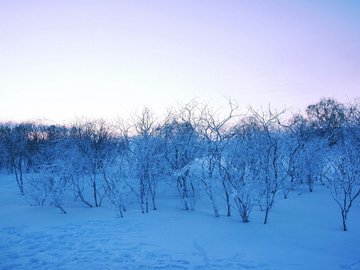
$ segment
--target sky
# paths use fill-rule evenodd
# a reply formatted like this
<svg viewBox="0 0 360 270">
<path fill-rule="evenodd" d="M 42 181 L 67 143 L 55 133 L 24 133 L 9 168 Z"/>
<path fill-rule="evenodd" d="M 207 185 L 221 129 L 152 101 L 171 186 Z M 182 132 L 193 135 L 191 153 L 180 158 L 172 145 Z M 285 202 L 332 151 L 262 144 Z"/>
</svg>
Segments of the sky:
<svg viewBox="0 0 360 270">
<path fill-rule="evenodd" d="M 178 0 L 131 1 L 93 0 L 36 0 L 0 0 L 0 120 L 20 121 L 34 119 L 47 119 L 60 122 L 72 120 L 77 117 L 111 118 L 126 115 L 147 106 L 157 114 L 163 114 L 169 107 L 196 99 L 202 102 L 209 102 L 215 107 L 223 106 L 227 96 L 233 98 L 245 109 L 248 105 L 257 107 L 270 105 L 275 108 L 303 109 L 323 97 L 331 97 L 343 102 L 351 101 L 360 95 L 360 1 L 354 0 L 248 0 L 226 1 Z"/>
</svg>

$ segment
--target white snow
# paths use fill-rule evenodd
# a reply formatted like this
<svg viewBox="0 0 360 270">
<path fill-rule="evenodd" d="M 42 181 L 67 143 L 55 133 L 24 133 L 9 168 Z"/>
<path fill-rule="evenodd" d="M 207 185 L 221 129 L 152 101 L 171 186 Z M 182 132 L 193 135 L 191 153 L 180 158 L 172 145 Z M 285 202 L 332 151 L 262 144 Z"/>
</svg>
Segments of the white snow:
<svg viewBox="0 0 360 270">
<path fill-rule="evenodd" d="M 256 208 L 252 214 L 250 223 L 244 224 L 234 211 L 233 217 L 222 216 L 218 218 L 214 218 L 204 195 L 196 211 L 183 211 L 180 200 L 173 198 L 158 200 L 159 210 L 143 215 L 135 204 L 126 213 L 123 219 L 115 217 L 115 212 L 111 207 L 87 208 L 78 202 L 64 204 L 68 214 L 60 214 L 57 208 L 49 207 L 30 207 L 24 197 L 20 196 L 13 175 L 0 175 L 0 269 L 290 269 L 360 269 L 360 203 L 356 202 L 350 213 L 349 232 L 342 232 L 340 212 L 329 193 L 324 187 L 316 186 L 314 193 L 308 193 L 305 188 L 292 193 L 287 200 L 278 199 L 269 217 L 269 224 L 262 225 L 263 213 Z"/>
</svg>

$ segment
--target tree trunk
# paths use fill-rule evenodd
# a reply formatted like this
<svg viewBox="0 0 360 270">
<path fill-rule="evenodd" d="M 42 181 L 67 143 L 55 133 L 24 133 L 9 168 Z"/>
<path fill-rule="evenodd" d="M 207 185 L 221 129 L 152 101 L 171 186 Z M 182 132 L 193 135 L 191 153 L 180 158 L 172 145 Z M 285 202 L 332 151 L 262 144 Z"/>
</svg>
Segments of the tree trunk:
<svg viewBox="0 0 360 270">
<path fill-rule="evenodd" d="M 80 198 L 81 202 L 82 202 L 88 206 L 91 207 L 93 207 L 90 203 L 85 200 L 81 191 L 79 189 L 78 191 L 78 197 Z"/>
<path fill-rule="evenodd" d="M 214 198 L 211 190 L 210 192 L 210 196 L 209 196 L 211 201 L 215 217 L 219 217 L 219 215 L 217 207 L 215 203 Z"/>
<path fill-rule="evenodd" d="M 346 222 L 347 218 L 347 215 L 344 209 L 342 212 L 342 217 L 343 231 L 347 231 L 347 226 Z"/>
<path fill-rule="evenodd" d="M 227 210 L 227 216 L 230 217 L 231 215 L 231 210 L 230 197 L 227 191 L 225 192 L 226 196 Z"/>
<path fill-rule="evenodd" d="M 62 214 L 66 214 L 66 212 L 61 205 L 56 205 L 56 207 L 60 209 Z"/>
<path fill-rule="evenodd" d="M 18 167 L 14 162 L 13 168 L 15 175 L 16 179 L 21 195 L 24 195 L 23 178 L 22 175 L 22 169 L 20 164 L 19 162 Z"/>
<path fill-rule="evenodd" d="M 308 176 L 308 182 L 309 192 L 313 192 L 313 179 L 312 181 L 311 176 Z"/>
<path fill-rule="evenodd" d="M 19 178 L 21 190 L 21 194 L 24 195 L 24 191 L 23 180 L 23 175 L 22 164 L 20 160 L 19 165 L 19 176 L 20 176 Z"/>
<path fill-rule="evenodd" d="M 230 217 L 231 215 L 231 209 L 230 198 L 229 193 L 226 186 L 225 182 L 224 181 L 226 180 L 222 180 L 222 183 L 225 195 L 227 207 L 227 216 Z"/>
<path fill-rule="evenodd" d="M 264 220 L 264 224 L 267 224 L 269 211 L 271 209 L 268 207 L 266 207 L 265 216 Z"/>
<path fill-rule="evenodd" d="M 156 204 L 155 201 L 155 196 L 152 196 L 152 202 L 153 210 L 157 210 Z"/>
<path fill-rule="evenodd" d="M 187 198 L 183 198 L 184 204 L 184 208 L 187 212 L 189 209 L 187 201 Z"/>
<path fill-rule="evenodd" d="M 97 194 L 96 177 L 95 174 L 93 180 L 93 198 L 94 196 L 95 207 L 96 207 L 100 206 L 98 205 Z"/>
<path fill-rule="evenodd" d="M 123 218 L 123 207 L 121 206 L 119 206 L 118 209 L 120 217 Z"/>
</svg>

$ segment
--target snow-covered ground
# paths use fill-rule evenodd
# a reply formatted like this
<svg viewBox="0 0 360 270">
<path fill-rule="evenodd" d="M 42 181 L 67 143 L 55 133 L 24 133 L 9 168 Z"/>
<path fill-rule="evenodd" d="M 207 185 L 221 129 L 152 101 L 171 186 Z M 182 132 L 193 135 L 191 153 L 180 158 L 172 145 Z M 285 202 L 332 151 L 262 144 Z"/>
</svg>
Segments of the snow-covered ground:
<svg viewBox="0 0 360 270">
<path fill-rule="evenodd" d="M 125 218 L 115 218 L 115 213 L 111 207 L 87 208 L 76 202 L 65 205 L 68 215 L 60 214 L 58 209 L 50 207 L 31 207 L 18 193 L 14 176 L 0 175 L 0 269 L 360 269 L 360 203 L 356 202 L 350 212 L 349 231 L 343 232 L 338 208 L 325 188 L 318 186 L 312 194 L 302 190 L 292 193 L 287 200 L 279 199 L 270 214 L 269 224 L 262 225 L 263 213 L 255 209 L 248 224 L 243 224 L 236 214 L 230 218 L 224 216 L 214 218 L 204 196 L 203 201 L 194 212 L 183 211 L 175 198 L 159 200 L 159 210 L 142 215 L 135 206 L 126 212 Z"/>
</svg>

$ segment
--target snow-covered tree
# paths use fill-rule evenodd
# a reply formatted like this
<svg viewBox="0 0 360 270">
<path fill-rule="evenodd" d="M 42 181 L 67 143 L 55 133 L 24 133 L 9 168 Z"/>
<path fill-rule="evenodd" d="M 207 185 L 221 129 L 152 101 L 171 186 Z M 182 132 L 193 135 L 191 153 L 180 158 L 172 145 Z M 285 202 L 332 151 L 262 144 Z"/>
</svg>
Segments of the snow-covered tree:
<svg viewBox="0 0 360 270">
<path fill-rule="evenodd" d="M 131 186 L 130 184 L 134 177 L 132 159 L 131 161 L 128 141 L 125 137 L 121 139 L 118 139 L 118 142 L 116 146 L 116 151 L 113 155 L 109 156 L 109 159 L 104 168 L 103 172 L 105 183 L 105 191 L 109 199 L 116 209 L 118 216 L 122 218 L 126 209 L 126 201 L 128 196 L 131 192 Z"/>
<path fill-rule="evenodd" d="M 3 147 L 7 160 L 8 164 L 10 164 L 12 170 L 15 174 L 16 181 L 18 185 L 21 194 L 24 195 L 25 194 L 24 187 L 24 181 L 23 176 L 26 171 L 27 167 L 27 162 L 29 158 L 30 152 L 30 146 L 33 139 L 31 135 L 33 128 L 33 123 L 20 123 L 22 124 L 11 125 L 13 124 L 2 125 L 1 130 L 1 138 Z"/>
<path fill-rule="evenodd" d="M 196 121 L 195 110 L 197 109 L 195 104 L 188 104 L 177 113 L 169 116 L 165 123 L 161 129 L 161 135 L 165 143 L 165 157 L 170 167 L 170 177 L 175 180 L 177 189 L 181 199 L 184 201 L 184 210 L 194 210 L 199 191 L 198 188 L 198 178 L 193 176 L 192 167 L 195 160 L 199 155 L 200 150 L 199 137 L 195 128 L 197 124 Z"/>
<path fill-rule="evenodd" d="M 104 198 L 105 194 L 101 180 L 104 164 L 113 146 L 112 133 L 108 124 L 102 120 L 91 121 L 79 122 L 73 125 L 71 129 L 71 136 L 81 155 L 79 160 L 82 164 L 85 172 L 87 173 L 89 181 L 91 184 L 95 207 L 101 206 L 102 200 Z"/>
<path fill-rule="evenodd" d="M 318 103 L 309 105 L 306 110 L 306 117 L 310 124 L 313 129 L 313 133 L 320 137 L 326 138 L 330 146 L 337 143 L 342 137 L 341 131 L 344 124 L 346 120 L 346 109 L 345 105 L 339 102 L 334 99 L 328 98 L 322 98 Z"/>
<path fill-rule="evenodd" d="M 251 123 L 254 127 L 254 135 L 259 146 L 262 146 L 258 150 L 259 157 L 258 161 L 259 179 L 259 204 L 261 209 L 265 211 L 264 224 L 268 223 L 268 216 L 274 204 L 277 194 L 283 185 L 283 183 L 285 176 L 283 169 L 284 149 L 284 142 L 282 137 L 283 127 L 280 121 L 280 117 L 285 111 L 279 112 L 274 111 L 269 108 L 268 111 L 257 111 L 250 108 L 251 116 L 250 114 Z"/>
<path fill-rule="evenodd" d="M 42 157 L 44 161 L 42 164 L 38 164 L 33 170 L 26 175 L 27 181 L 29 185 L 29 191 L 27 194 L 31 204 L 44 205 L 46 202 L 61 210 L 61 212 L 65 214 L 66 212 L 63 206 L 64 194 L 66 190 L 70 187 L 72 172 L 67 165 L 67 162 L 69 158 L 69 152 L 65 151 L 66 147 L 63 141 L 53 141 L 41 146 L 38 155 Z"/>
<path fill-rule="evenodd" d="M 135 129 L 136 135 L 131 138 L 130 143 L 130 147 L 131 155 L 134 163 L 134 167 L 135 174 L 138 180 L 138 185 L 133 186 L 132 189 L 139 198 L 140 205 L 143 213 L 149 211 L 149 204 L 151 200 L 153 210 L 157 210 L 156 201 L 157 189 L 159 180 L 164 174 L 166 163 L 164 154 L 165 152 L 165 146 L 163 141 L 159 135 L 160 130 L 159 125 L 157 125 L 154 117 L 148 108 L 145 108 L 140 115 L 137 116 L 135 120 Z"/>
<path fill-rule="evenodd" d="M 222 165 L 224 151 L 227 143 L 233 134 L 231 131 L 231 123 L 234 122 L 238 115 L 238 106 L 235 101 L 228 99 L 228 112 L 223 116 L 213 111 L 207 105 L 202 111 L 201 120 L 199 123 L 199 133 L 203 139 L 204 153 L 203 151 L 202 163 L 203 175 L 202 180 L 206 192 L 211 200 L 215 216 L 218 217 L 219 215 L 215 199 L 216 194 L 214 192 L 214 188 L 221 186 L 223 190 L 226 203 L 226 208 L 227 216 L 231 216 L 231 193 L 230 186 Z"/>
<path fill-rule="evenodd" d="M 337 146 L 332 152 L 328 160 L 328 164 L 329 168 L 326 179 L 333 198 L 338 205 L 341 211 L 342 223 L 343 230 L 347 232 L 347 223 L 349 212 L 355 201 L 360 195 L 360 151 L 354 145 L 354 139 L 350 136 L 346 136 L 346 138 L 342 144 Z"/>
<path fill-rule="evenodd" d="M 258 183 L 260 171 L 259 168 L 262 152 L 260 151 L 262 146 L 258 142 L 256 128 L 256 126 L 254 131 L 254 126 L 245 121 L 235 126 L 234 135 L 225 149 L 222 167 L 230 187 L 231 195 L 235 204 L 234 204 L 244 223 L 249 222 L 252 209 L 256 202 L 258 197 Z"/>
</svg>

